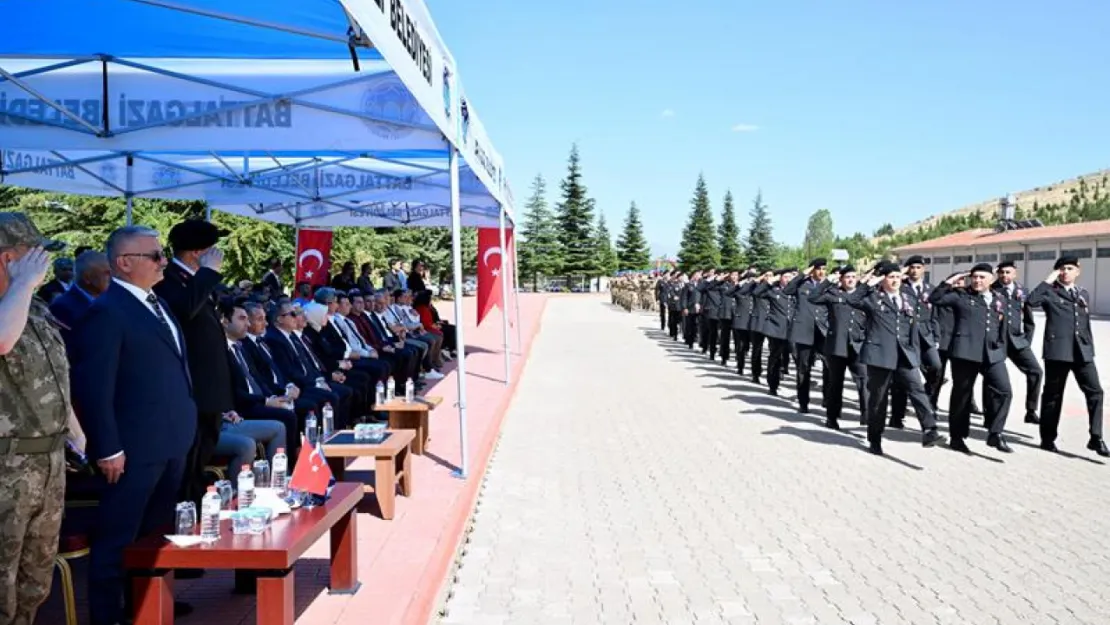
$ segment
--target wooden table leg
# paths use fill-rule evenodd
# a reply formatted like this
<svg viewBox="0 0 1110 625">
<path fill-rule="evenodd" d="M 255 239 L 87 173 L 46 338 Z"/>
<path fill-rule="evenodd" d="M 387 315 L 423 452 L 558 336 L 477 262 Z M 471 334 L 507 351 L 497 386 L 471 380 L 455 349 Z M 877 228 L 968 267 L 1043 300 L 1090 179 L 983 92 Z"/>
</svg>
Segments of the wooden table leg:
<svg viewBox="0 0 1110 625">
<path fill-rule="evenodd" d="M 358 579 L 357 536 L 357 520 L 353 509 L 337 521 L 330 531 L 330 549 L 331 555 L 330 578 L 330 594 L 355 594 L 361 585 Z"/>
<path fill-rule="evenodd" d="M 410 448 L 407 444 L 399 453 L 397 457 L 396 462 L 401 473 L 400 484 L 401 494 L 406 497 L 411 496 L 413 488 L 413 478 L 412 473 Z"/>
<path fill-rule="evenodd" d="M 429 411 L 423 411 L 419 413 L 420 426 L 419 424 L 417 439 L 420 441 L 420 455 L 424 455 L 424 451 L 427 447 L 430 439 L 429 415 Z"/>
<path fill-rule="evenodd" d="M 134 605 L 134 625 L 172 625 L 174 621 L 173 593 L 172 589 L 174 576 L 172 571 L 156 571 L 148 574 L 140 574 L 133 577 L 132 582 Z"/>
<path fill-rule="evenodd" d="M 427 426 L 428 422 L 427 411 L 396 411 L 389 413 L 389 429 L 409 429 L 415 431 L 415 437 L 412 446 L 412 453 L 423 456 L 428 434 L 428 430 Z"/>
<path fill-rule="evenodd" d="M 375 493 L 383 519 L 390 520 L 394 518 L 395 504 L 396 478 L 395 465 L 392 457 L 377 457 L 375 461 Z"/>
<path fill-rule="evenodd" d="M 260 625 L 294 625 L 295 619 L 295 598 L 294 585 L 295 575 L 292 569 L 281 571 L 268 571 L 261 573 L 257 576 L 257 603 L 256 610 L 257 614 L 256 623 Z"/>
</svg>

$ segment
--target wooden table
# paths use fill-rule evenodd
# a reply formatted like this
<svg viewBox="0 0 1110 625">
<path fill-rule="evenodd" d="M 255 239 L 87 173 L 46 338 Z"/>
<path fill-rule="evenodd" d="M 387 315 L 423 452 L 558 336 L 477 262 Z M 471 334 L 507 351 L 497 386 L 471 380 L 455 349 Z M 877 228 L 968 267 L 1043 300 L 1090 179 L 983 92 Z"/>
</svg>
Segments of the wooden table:
<svg viewBox="0 0 1110 625">
<path fill-rule="evenodd" d="M 294 563 L 326 532 L 330 530 L 331 570 L 330 589 L 332 593 L 353 594 L 361 586 L 357 579 L 357 524 L 354 512 L 363 495 L 362 485 L 355 483 L 336 483 L 327 502 L 311 509 L 301 508 L 275 519 L 270 530 L 261 535 L 233 535 L 230 518 L 221 522 L 221 538 L 213 543 L 178 548 L 160 535 L 149 536 L 128 547 L 124 554 L 124 569 L 136 577 L 133 582 L 135 613 L 134 625 L 173 625 L 173 570 L 178 569 L 236 569 L 238 582 L 240 572 L 250 572 L 257 576 L 257 624 L 262 625 L 294 625 Z"/>
<path fill-rule="evenodd" d="M 347 464 L 350 459 L 361 457 L 373 457 L 375 461 L 374 470 L 374 485 L 364 484 L 364 492 L 376 495 L 383 519 L 390 520 L 394 517 L 396 489 L 399 485 L 403 496 L 411 496 L 412 490 L 411 459 L 410 446 L 417 434 L 412 430 L 387 430 L 383 441 L 376 443 L 355 443 L 353 431 L 346 430 L 335 433 L 324 442 L 323 451 L 335 479 L 340 481 L 344 479 Z"/>
<path fill-rule="evenodd" d="M 403 398 L 396 398 L 390 402 L 375 406 L 375 410 L 388 412 L 388 427 L 392 430 L 408 429 L 416 431 L 416 437 L 412 444 L 412 454 L 423 455 L 429 439 L 429 413 L 442 403 L 442 397 L 432 396 L 415 397 L 413 403 L 405 402 Z"/>
</svg>

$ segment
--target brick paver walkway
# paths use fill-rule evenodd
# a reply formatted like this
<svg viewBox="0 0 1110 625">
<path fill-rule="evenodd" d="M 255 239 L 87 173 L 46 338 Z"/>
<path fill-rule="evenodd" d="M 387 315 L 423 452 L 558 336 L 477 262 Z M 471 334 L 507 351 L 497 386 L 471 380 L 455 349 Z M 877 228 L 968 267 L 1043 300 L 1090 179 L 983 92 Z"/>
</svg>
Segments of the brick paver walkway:
<svg viewBox="0 0 1110 625">
<path fill-rule="evenodd" d="M 978 456 L 967 457 L 943 448 L 922 449 L 917 431 L 895 432 L 882 459 L 866 453 L 861 427 L 838 433 L 822 429 L 823 412 L 798 416 L 789 403 L 792 387 L 777 399 L 659 334 L 655 317 L 615 310 L 595 298 L 553 298 L 495 454 L 443 624 L 731 623 L 840 625 L 844 624 L 1110 624 L 1110 541 L 1107 537 L 1106 492 L 1110 469 L 1086 450 L 1085 422 L 1074 410 L 1080 400 L 1075 385 L 1069 385 L 1069 411 L 1059 444 L 1068 455 L 1052 455 L 1036 449 L 1036 427 L 1022 424 L 1020 390 L 1010 427 L 1016 453 L 1005 457 L 984 445 L 981 429 L 970 444 Z M 1105 338 L 1110 327 L 1100 324 L 1095 333 Z"/>
</svg>

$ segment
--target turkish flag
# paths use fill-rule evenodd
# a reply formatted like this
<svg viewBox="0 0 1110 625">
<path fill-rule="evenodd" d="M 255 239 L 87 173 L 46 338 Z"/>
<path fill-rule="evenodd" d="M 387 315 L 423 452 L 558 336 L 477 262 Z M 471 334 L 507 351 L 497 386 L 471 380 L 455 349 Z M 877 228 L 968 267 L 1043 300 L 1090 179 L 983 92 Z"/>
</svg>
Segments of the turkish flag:
<svg viewBox="0 0 1110 625">
<path fill-rule="evenodd" d="M 478 267 L 477 286 L 477 324 L 480 325 L 483 320 L 493 307 L 498 306 L 504 310 L 504 304 L 502 300 L 502 280 L 506 271 L 505 256 L 500 245 L 500 234 L 498 228 L 479 228 L 477 246 L 478 255 L 477 262 Z M 506 229 L 506 244 L 511 246 L 511 230 Z"/>
<path fill-rule="evenodd" d="M 289 483 L 289 488 L 322 496 L 326 495 L 329 484 L 332 478 L 332 474 L 321 451 L 311 444 L 306 437 L 302 437 L 302 444 L 294 470 Z"/>
<path fill-rule="evenodd" d="M 329 230 L 307 229 L 301 228 L 298 235 L 295 279 L 296 283 L 306 282 L 315 286 L 327 285 L 329 281 L 330 265 L 330 253 L 334 234 Z"/>
</svg>

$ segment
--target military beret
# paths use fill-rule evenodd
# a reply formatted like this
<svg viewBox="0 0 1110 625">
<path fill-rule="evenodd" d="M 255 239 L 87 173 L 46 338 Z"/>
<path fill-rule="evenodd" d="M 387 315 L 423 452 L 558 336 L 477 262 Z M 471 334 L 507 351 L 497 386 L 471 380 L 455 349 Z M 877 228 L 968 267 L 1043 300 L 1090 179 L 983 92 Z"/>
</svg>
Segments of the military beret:
<svg viewBox="0 0 1110 625">
<path fill-rule="evenodd" d="M 854 266 L 850 264 L 846 264 L 838 268 L 837 272 L 843 275 L 844 274 L 857 272 Z"/>
<path fill-rule="evenodd" d="M 882 261 L 876 266 L 875 271 L 876 275 L 886 276 L 892 273 L 900 271 L 900 267 L 897 263 L 890 261 Z"/>
<path fill-rule="evenodd" d="M 1054 266 L 1054 270 L 1059 270 L 1067 265 L 1071 265 L 1077 267 L 1080 265 L 1078 257 L 1073 255 L 1069 255 L 1065 256 L 1061 256 L 1055 263 Z"/>
<path fill-rule="evenodd" d="M 218 241 L 220 237 L 225 236 L 228 232 L 220 229 L 214 224 L 203 220 L 191 219 L 176 224 L 170 231 L 168 237 L 169 243 L 175 252 L 204 250 L 213 247 Z"/>
<path fill-rule="evenodd" d="M 903 266 L 908 266 L 916 264 L 920 264 L 924 265 L 925 263 L 923 256 L 919 255 L 912 255 L 905 260 Z"/>
<path fill-rule="evenodd" d="M 992 266 L 988 263 L 978 263 L 971 268 L 970 273 L 982 272 L 989 274 L 993 273 Z"/>
<path fill-rule="evenodd" d="M 1004 260 L 999 263 L 996 267 L 996 271 L 1000 271 L 1006 268 L 1015 268 L 1015 262 L 1008 260 Z"/>
<path fill-rule="evenodd" d="M 782 273 L 794 273 L 798 271 L 799 270 L 795 267 L 789 267 L 782 269 Z"/>
<path fill-rule="evenodd" d="M 821 268 L 826 267 L 827 263 L 826 258 L 820 257 L 812 260 L 808 265 L 814 268 Z"/>
</svg>

